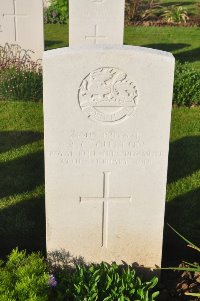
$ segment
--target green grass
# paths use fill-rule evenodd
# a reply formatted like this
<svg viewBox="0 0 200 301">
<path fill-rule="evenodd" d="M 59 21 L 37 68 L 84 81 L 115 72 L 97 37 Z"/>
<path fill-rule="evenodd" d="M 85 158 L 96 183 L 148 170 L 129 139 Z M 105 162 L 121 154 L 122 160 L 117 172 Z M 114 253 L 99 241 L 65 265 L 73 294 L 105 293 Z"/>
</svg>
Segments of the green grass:
<svg viewBox="0 0 200 301">
<path fill-rule="evenodd" d="M 200 69 L 200 45 L 199 41 L 200 37 L 200 28 L 196 27 L 186 27 L 188 28 L 180 27 L 135 27 L 131 26 L 125 28 L 125 44 L 132 45 L 143 46 L 161 50 L 168 51 L 173 53 L 176 59 L 180 60 L 180 62 L 187 62 L 192 64 L 196 68 Z"/>
<path fill-rule="evenodd" d="M 164 10 L 167 9 L 168 9 L 173 5 L 181 6 L 186 9 L 189 14 L 194 15 L 200 14 L 200 9 L 198 9 L 197 4 L 199 4 L 199 0 L 166 0 L 158 0 L 157 2 L 161 5 Z"/>
<path fill-rule="evenodd" d="M 191 240 L 200 245 L 200 221 L 199 217 L 200 207 L 200 130 L 200 107 L 191 109 L 185 108 L 173 109 L 172 116 L 171 133 L 170 146 L 169 159 L 168 176 L 166 214 L 166 221 L 173 226 L 180 232 Z M 166 229 L 165 235 L 166 240 L 171 241 L 171 245 L 176 245 L 175 242 L 181 240 L 170 232 L 172 230 Z"/>
<path fill-rule="evenodd" d="M 65 47 L 68 46 L 68 27 L 67 25 L 55 24 L 46 24 L 44 30 L 45 28 L 45 50 L 53 49 L 61 47 Z"/>
<path fill-rule="evenodd" d="M 125 28 L 125 37 L 124 42 L 128 45 L 134 45 L 148 47 L 172 52 L 176 56 L 174 57 L 182 62 L 188 62 L 196 68 L 200 70 L 200 46 L 199 42 L 200 38 L 200 27 L 191 27 L 187 28 L 183 27 L 145 27 L 137 26 L 139 27 L 130 26 Z M 49 24 L 45 26 L 45 44 L 46 50 L 60 47 L 64 47 L 68 45 L 68 27 L 65 25 L 51 25 Z"/>
<path fill-rule="evenodd" d="M 44 179 L 43 128 L 43 114 L 41 104 L 24 102 L 1 102 L 0 105 L 0 171 L 0 232 L 1 244 L 0 253 L 6 253 L 12 248 L 18 245 L 22 248 L 33 249 L 45 249 L 45 225 L 44 202 Z M 199 236 L 200 222 L 199 218 L 200 206 L 200 120 L 200 108 L 173 108 L 172 119 L 167 194 L 166 215 L 166 221 L 173 225 L 177 230 L 186 235 L 195 242 L 199 242 Z M 172 233 L 166 229 L 165 234 L 165 243 L 174 243 L 174 239 L 171 239 Z"/>
<path fill-rule="evenodd" d="M 38 249 L 44 250 L 45 244 L 45 224 L 44 201 L 44 179 L 43 128 L 43 118 L 42 105 L 31 102 L 0 102 L 0 117 L 1 121 L 0 126 L 0 237 L 1 241 L 0 254 L 6 254 L 11 249 L 19 245 L 19 247 L 35 250 Z"/>
</svg>

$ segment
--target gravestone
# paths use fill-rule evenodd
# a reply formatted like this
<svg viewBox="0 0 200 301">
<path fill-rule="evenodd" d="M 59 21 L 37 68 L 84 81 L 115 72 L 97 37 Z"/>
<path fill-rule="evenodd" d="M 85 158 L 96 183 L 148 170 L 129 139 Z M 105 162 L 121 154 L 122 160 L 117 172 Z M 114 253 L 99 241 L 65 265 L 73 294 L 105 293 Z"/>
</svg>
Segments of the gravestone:
<svg viewBox="0 0 200 301">
<path fill-rule="evenodd" d="M 47 251 L 66 249 L 73 256 L 83 256 L 87 262 L 114 261 L 121 263 L 122 260 L 128 263 L 136 262 L 147 267 L 161 264 L 161 260 L 168 154 L 174 66 L 174 59 L 172 55 L 166 52 L 139 47 L 127 46 L 104 46 L 104 47 L 76 48 L 65 48 L 44 52 L 44 99 L 46 206 L 47 232 Z"/>
<path fill-rule="evenodd" d="M 124 10 L 125 0 L 69 0 L 69 46 L 94 45 L 103 45 L 107 44 L 118 45 L 123 45 L 124 14 Z"/>
<path fill-rule="evenodd" d="M 29 52 L 33 60 L 41 59 L 44 49 L 43 21 L 43 0 L 0 0 L 0 45 L 3 46 L 7 43 L 12 44 L 16 44 L 20 45 L 22 49 L 33 51 Z"/>
</svg>

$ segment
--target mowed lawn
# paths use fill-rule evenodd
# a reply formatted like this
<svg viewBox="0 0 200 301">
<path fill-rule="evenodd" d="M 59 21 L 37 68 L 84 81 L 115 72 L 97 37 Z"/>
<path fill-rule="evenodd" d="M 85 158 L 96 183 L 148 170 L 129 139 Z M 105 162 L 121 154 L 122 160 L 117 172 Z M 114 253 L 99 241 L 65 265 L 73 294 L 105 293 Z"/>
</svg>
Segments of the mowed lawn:
<svg viewBox="0 0 200 301">
<path fill-rule="evenodd" d="M 43 139 L 43 113 L 41 104 L 29 102 L 0 102 L 0 195 L 0 255 L 7 254 L 9 250 L 17 246 L 31 250 L 45 250 L 45 221 L 44 198 L 44 162 Z"/>
<path fill-rule="evenodd" d="M 200 70 L 200 27 L 171 27 L 167 26 L 161 27 L 155 27 L 129 26 L 125 28 L 124 44 L 148 47 L 172 52 L 175 56 L 176 59 L 182 62 L 187 62 L 196 68 Z M 46 50 L 60 47 L 64 47 L 68 46 L 68 27 L 65 25 L 53 25 L 49 24 L 45 26 L 45 46 Z"/>
<path fill-rule="evenodd" d="M 31 250 L 41 250 L 45 253 L 45 222 L 44 167 L 43 132 L 43 115 L 42 104 L 30 102 L 6 102 L 0 102 L 0 220 L 0 255 L 5 255 L 11 249 L 17 246 Z M 192 240 L 200 244 L 200 222 L 199 218 L 200 204 L 200 108 L 174 108 L 172 114 L 171 138 L 170 143 L 169 166 L 166 202 L 166 223 L 169 223 Z M 163 50 L 168 50 L 166 44 L 183 61 L 187 61 L 200 69 L 200 55 L 194 50 L 199 47 L 198 42 L 199 28 L 162 28 L 128 27 L 125 31 L 125 44 L 146 45 L 163 45 Z M 68 42 L 68 31 L 65 25 L 47 25 L 45 29 L 45 37 L 46 49 L 66 46 Z M 181 260 L 185 250 L 179 248 L 181 241 L 165 226 L 164 239 L 164 248 L 165 262 L 169 262 L 173 256 Z M 195 54 L 190 56 L 187 51 Z"/>
</svg>

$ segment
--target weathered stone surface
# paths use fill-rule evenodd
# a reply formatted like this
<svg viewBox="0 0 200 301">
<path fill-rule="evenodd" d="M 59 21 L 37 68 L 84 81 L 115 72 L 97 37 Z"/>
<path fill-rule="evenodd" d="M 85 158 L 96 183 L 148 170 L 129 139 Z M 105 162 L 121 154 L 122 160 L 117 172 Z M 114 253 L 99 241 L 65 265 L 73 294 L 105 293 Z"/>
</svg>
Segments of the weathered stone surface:
<svg viewBox="0 0 200 301">
<path fill-rule="evenodd" d="M 43 0 L 0 0 L 0 44 L 2 47 L 6 43 L 12 44 L 16 44 L 20 45 L 23 49 L 32 51 L 35 53 L 30 53 L 32 60 L 41 59 L 44 49 L 43 21 Z"/>
<path fill-rule="evenodd" d="M 124 23 L 124 10 L 125 0 L 69 0 L 69 42 L 70 46 L 95 45 L 104 45 L 108 44 L 117 45 L 123 45 Z"/>
<path fill-rule="evenodd" d="M 160 265 L 162 246 L 164 212 L 171 110 L 174 64 L 174 57 L 168 53 L 144 48 L 128 46 L 114 47 L 73 49 L 67 48 L 45 52 L 44 58 L 44 98 L 45 144 L 46 206 L 47 230 L 47 251 L 64 249 L 70 252 L 73 256 L 83 256 L 86 261 L 125 261 L 129 263 L 137 262 L 146 266 Z"/>
</svg>

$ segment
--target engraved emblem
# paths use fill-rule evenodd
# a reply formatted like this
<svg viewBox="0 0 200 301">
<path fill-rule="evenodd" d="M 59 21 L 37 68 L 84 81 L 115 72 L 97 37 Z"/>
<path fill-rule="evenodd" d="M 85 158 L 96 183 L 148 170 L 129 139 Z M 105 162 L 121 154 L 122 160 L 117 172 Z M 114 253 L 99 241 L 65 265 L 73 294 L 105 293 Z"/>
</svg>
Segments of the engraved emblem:
<svg viewBox="0 0 200 301">
<path fill-rule="evenodd" d="M 126 73 L 116 68 L 107 67 L 103 67 L 96 70 L 87 75 L 83 80 L 80 86 L 79 91 L 79 103 L 81 108 L 86 115 L 92 120 L 107 123 L 111 123 L 127 119 L 131 115 L 132 115 L 136 108 L 138 100 L 138 94 L 136 86 L 128 77 Z"/>
</svg>

